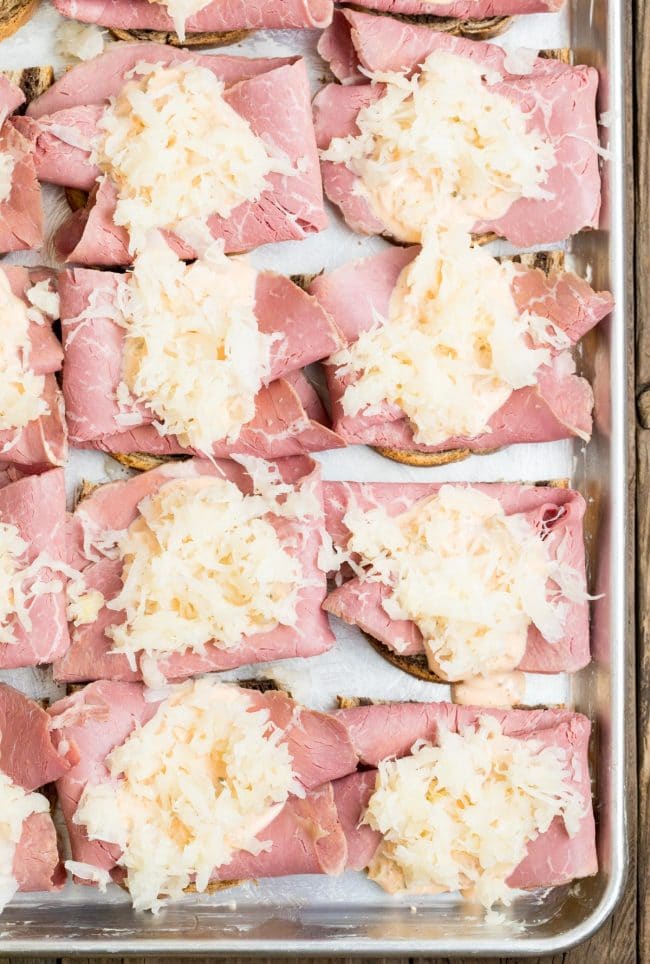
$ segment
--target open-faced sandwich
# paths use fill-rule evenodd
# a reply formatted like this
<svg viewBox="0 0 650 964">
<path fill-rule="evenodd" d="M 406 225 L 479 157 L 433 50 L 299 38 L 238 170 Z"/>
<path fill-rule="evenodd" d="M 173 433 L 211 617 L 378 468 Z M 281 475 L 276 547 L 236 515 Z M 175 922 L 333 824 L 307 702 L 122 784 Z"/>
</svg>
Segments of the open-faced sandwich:
<svg viewBox="0 0 650 964">
<path fill-rule="evenodd" d="M 43 244 L 43 213 L 40 187 L 38 183 L 34 157 L 34 132 L 18 130 L 12 119 L 14 112 L 25 103 L 25 95 L 21 89 L 4 76 L 0 75 L 0 254 L 18 250 L 38 248 Z"/>
<path fill-rule="evenodd" d="M 321 156 L 325 191 L 353 229 L 364 234 L 385 234 L 405 243 L 421 242 L 425 228 L 452 199 L 455 210 L 465 217 L 474 236 L 501 236 L 521 247 L 560 241 L 584 228 L 597 227 L 600 207 L 599 147 L 595 104 L 599 73 L 593 68 L 506 50 L 493 44 L 477 42 L 388 18 L 345 9 L 334 33 L 321 42 L 321 51 L 343 84 L 327 84 L 315 98 L 315 125 Z"/>
<path fill-rule="evenodd" d="M 0 346 L 0 467 L 14 464 L 23 470 L 36 471 L 64 464 L 67 454 L 67 433 L 63 409 L 63 399 L 55 374 L 60 371 L 63 357 L 62 347 L 52 330 L 52 322 L 59 317 L 59 301 L 55 286 L 55 273 L 45 268 L 28 268 L 8 265 L 0 269 L 0 304 L 2 315 L 2 336 Z"/>
<path fill-rule="evenodd" d="M 318 276 L 309 288 L 345 335 L 348 345 L 329 359 L 326 368 L 335 431 L 348 443 L 371 444 L 386 456 L 417 465 L 437 464 L 523 442 L 544 442 L 577 436 L 587 441 L 591 437 L 593 397 L 588 381 L 577 375 L 571 349 L 577 341 L 611 310 L 613 302 L 609 292 L 595 292 L 586 281 L 561 268 L 561 253 L 500 260 L 472 242 L 463 225 L 428 225 L 422 247 L 392 248 Z"/>
<path fill-rule="evenodd" d="M 65 871 L 59 855 L 57 835 L 50 811 L 50 803 L 46 796 L 34 791 L 60 778 L 71 766 L 63 755 L 54 746 L 47 713 L 35 702 L 4 683 L 0 683 L 0 909 L 4 908 L 16 892 L 41 892 L 61 889 L 65 881 Z"/>
<path fill-rule="evenodd" d="M 521 702 L 523 679 L 521 672 L 554 673 L 579 670 L 590 661 L 588 612 L 583 535 L 584 500 L 579 493 L 566 488 L 509 484 L 443 484 L 325 482 L 326 524 L 335 552 L 330 565 L 344 568 L 338 585 L 322 604 L 327 611 L 360 628 L 390 661 L 419 677 L 452 683 L 456 701 L 501 705 Z"/>
<path fill-rule="evenodd" d="M 59 278 L 65 363 L 63 387 L 71 441 L 80 447 L 95 447 L 114 453 L 145 453 L 154 457 L 175 454 L 223 456 L 239 453 L 274 458 L 339 447 L 345 443 L 324 425 L 325 411 L 301 368 L 342 348 L 343 338 L 319 303 L 286 277 L 269 272 L 257 272 L 243 260 L 224 256 L 219 242 L 213 242 L 202 258 L 187 266 L 158 234 L 137 257 L 133 271 L 127 274 L 77 268 L 64 271 Z"/>
<path fill-rule="evenodd" d="M 94 682 L 51 707 L 53 740 L 74 765 L 58 782 L 58 792 L 72 844 L 72 870 L 81 881 L 105 886 L 111 879 L 128 888 L 135 907 L 157 910 L 165 899 L 251 878 L 363 870 L 391 893 L 435 894 L 460 890 L 486 908 L 513 900 L 516 888 L 533 889 L 561 884 L 597 871 L 587 752 L 590 722 L 578 714 L 558 710 L 501 712 L 441 704 L 389 704 L 342 710 L 330 715 L 307 710 L 279 692 L 260 693 L 218 683 L 208 677 L 174 687 L 166 694 L 147 693 L 139 683 Z"/>
<path fill-rule="evenodd" d="M 518 890 L 554 887 L 598 872 L 588 758 L 590 723 L 583 715 L 559 709 L 502 711 L 446 704 L 391 703 L 339 710 L 335 717 L 345 723 L 361 763 L 366 769 L 335 782 L 335 801 L 348 845 L 347 868 L 358 870 L 367 868 L 370 877 L 391 894 L 439 894 L 460 891 L 466 899 L 489 910 L 512 902 Z"/>
<path fill-rule="evenodd" d="M 303 238 L 327 225 L 311 115 L 310 92 L 305 62 L 299 58 L 254 59 L 222 55 L 205 56 L 153 43 L 116 44 L 105 53 L 66 72 L 46 93 L 31 103 L 21 126 L 36 137 L 36 167 L 40 180 L 91 192 L 86 205 L 72 215 L 55 236 L 58 253 L 69 261 L 89 265 L 129 265 L 153 229 L 164 229 L 172 247 L 182 258 L 193 258 L 204 242 L 205 226 L 214 238 L 223 238 L 227 252 L 239 252 L 269 242 Z"/>
<path fill-rule="evenodd" d="M 64 654 L 70 644 L 66 616 L 66 583 L 70 572 L 67 562 L 65 527 L 66 523 L 66 501 L 63 469 L 53 469 L 42 474 L 15 478 L 16 473 L 11 468 L 0 474 L 0 669 L 10 669 L 47 663 Z"/>
<path fill-rule="evenodd" d="M 324 28 L 332 21 L 333 0 L 225 0 L 123 0 L 53 0 L 53 4 L 59 12 L 68 17 L 110 28 L 119 39 L 140 39 L 163 40 L 169 43 L 193 45 L 212 45 L 239 40 L 245 31 L 257 29 L 269 29 Z"/>
<path fill-rule="evenodd" d="M 319 465 L 306 457 L 286 458 L 274 464 L 240 456 L 242 462 L 193 460 L 168 464 L 125 481 L 102 485 L 77 504 L 70 530 L 70 561 L 82 575 L 70 588 L 71 647 L 54 665 L 54 678 L 67 681 L 102 679 L 137 680 L 184 679 L 192 674 L 291 657 L 316 655 L 330 649 L 335 640 L 321 606 L 326 594 L 326 576 L 317 563 L 325 529 Z"/>
<path fill-rule="evenodd" d="M 185 890 L 205 891 L 217 883 L 301 873 L 340 873 L 345 867 L 347 852 L 345 835 L 338 819 L 331 781 L 355 770 L 358 760 L 345 725 L 330 715 L 305 709 L 279 691 L 262 693 L 219 683 L 209 677 L 176 686 L 166 697 L 148 693 L 141 684 L 103 681 L 91 684 L 51 706 L 54 743 L 75 763 L 56 786 L 71 840 L 74 875 L 83 882 L 105 884 L 112 879 L 128 888 L 135 908 L 156 910 L 165 898 L 178 898 Z"/>
</svg>

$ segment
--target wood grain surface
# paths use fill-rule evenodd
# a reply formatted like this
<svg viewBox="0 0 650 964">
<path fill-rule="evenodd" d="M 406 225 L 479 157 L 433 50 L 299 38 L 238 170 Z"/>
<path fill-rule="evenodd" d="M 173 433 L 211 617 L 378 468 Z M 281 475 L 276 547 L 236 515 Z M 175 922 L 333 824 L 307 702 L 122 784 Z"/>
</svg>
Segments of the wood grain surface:
<svg viewBox="0 0 650 964">
<path fill-rule="evenodd" d="M 633 505 L 636 492 L 636 521 L 630 512 L 630 543 L 636 533 L 636 589 L 637 685 L 632 671 L 628 680 L 628 735 L 630 866 L 625 895 L 609 921 L 591 940 L 563 955 L 545 958 L 526 958 L 531 964 L 650 964 L 650 0 L 629 0 L 629 83 L 634 89 L 632 110 L 628 118 L 628 221 L 630 226 L 629 311 L 630 327 L 636 319 L 635 385 L 630 400 L 630 452 L 633 453 L 636 443 L 636 465 L 631 453 L 629 505 Z M 397 961 L 398 964 L 424 964 L 424 958 L 301 958 L 302 964 L 327 964 L 328 961 L 371 962 Z M 23 964 L 107 964 L 116 958 L 18 958 Z M 146 964 L 155 958 L 117 958 L 126 964 Z M 266 964 L 276 963 L 282 958 L 257 958 Z M 229 964 L 242 964 L 248 958 L 229 958 Z M 428 958 L 429 964 L 443 964 L 448 959 Z M 186 964 L 189 958 L 172 958 L 173 964 Z M 466 964 L 479 964 L 481 958 L 466 958 Z M 632 710 L 636 701 L 636 727 Z M 631 385 L 635 374 L 630 372 Z"/>
</svg>

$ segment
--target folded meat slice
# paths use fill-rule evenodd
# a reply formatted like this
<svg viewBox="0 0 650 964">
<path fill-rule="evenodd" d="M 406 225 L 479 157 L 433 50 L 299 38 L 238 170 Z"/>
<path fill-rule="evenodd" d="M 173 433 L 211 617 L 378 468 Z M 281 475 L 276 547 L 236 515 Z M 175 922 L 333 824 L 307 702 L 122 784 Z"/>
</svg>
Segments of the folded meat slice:
<svg viewBox="0 0 650 964">
<path fill-rule="evenodd" d="M 116 597 L 122 588 L 122 561 L 97 547 L 104 537 L 126 529 L 139 515 L 139 505 L 145 497 L 157 492 L 168 481 L 212 477 L 230 480 L 244 493 L 252 492 L 251 478 L 241 465 L 226 460 L 211 462 L 194 459 L 187 461 L 170 463 L 126 481 L 103 485 L 77 505 L 68 535 L 69 562 L 81 571 L 85 590 L 102 592 L 103 602 L 95 620 L 71 627 L 71 646 L 64 656 L 54 662 L 54 677 L 62 681 L 83 681 L 96 679 L 141 680 L 141 658 L 133 670 L 125 653 L 113 653 L 106 629 L 124 622 L 125 612 L 108 609 L 106 604 Z M 299 560 L 303 582 L 298 591 L 295 622 L 291 625 L 278 624 L 275 628 L 243 638 L 238 645 L 226 649 L 208 642 L 203 653 L 189 649 L 154 658 L 156 667 L 167 679 L 182 679 L 201 672 L 231 669 L 242 665 L 300 656 L 314 656 L 331 648 L 335 640 L 321 606 L 326 594 L 325 574 L 317 565 L 323 532 L 322 495 L 319 467 L 310 458 L 283 458 L 277 465 L 279 477 L 295 491 L 314 501 L 306 517 L 274 517 L 271 523 L 288 555 Z"/>
<path fill-rule="evenodd" d="M 522 513 L 538 531 L 542 528 L 552 537 L 548 543 L 554 557 L 561 549 L 563 562 L 585 579 L 585 554 L 583 536 L 584 499 L 577 491 L 563 488 L 502 483 L 477 483 L 470 488 L 498 500 L 507 514 Z M 360 628 L 391 649 L 405 656 L 425 653 L 422 634 L 412 621 L 391 619 L 381 603 L 392 593 L 384 584 L 353 577 L 331 591 L 322 606 L 329 612 Z M 440 490 L 441 483 L 382 483 L 326 482 L 324 486 L 326 528 L 336 547 L 346 549 L 350 535 L 343 519 L 350 507 L 357 507 L 365 512 L 380 507 L 392 517 L 407 511 Z M 588 602 L 584 599 L 567 601 L 563 635 L 559 643 L 548 643 L 535 625 L 531 622 L 525 654 L 518 666 L 519 670 L 540 673 L 574 672 L 588 664 L 590 659 Z"/>
<path fill-rule="evenodd" d="M 218 31 L 228 31 L 241 29 L 322 28 L 328 25 L 331 20 L 334 0 L 288 0 L 280 4 L 273 0 L 226 0 L 206 0 L 205 5 L 186 21 L 185 25 L 187 34 Z M 174 30 L 174 24 L 164 4 L 151 2 L 147 0 L 54 0 L 54 6 L 65 16 L 111 28 L 164 31 Z"/>
<path fill-rule="evenodd" d="M 115 320 L 117 297 L 125 276 L 109 272 L 77 268 L 60 273 L 59 284 L 65 363 L 63 388 L 70 436 L 74 444 L 119 453 L 142 452 L 154 455 L 203 454 L 181 443 L 175 435 L 160 433 L 153 425 L 159 417 L 145 405 L 133 403 L 130 409 L 118 404 L 116 392 L 122 380 L 126 329 Z M 322 423 L 327 419 L 321 407 L 314 408 L 315 393 L 301 373 L 302 367 L 325 357 L 342 345 L 341 336 L 320 304 L 285 277 L 268 272 L 260 272 L 255 283 L 255 316 L 260 333 L 274 336 L 267 381 L 256 397 L 254 419 L 243 426 L 237 438 L 217 440 L 209 454 L 219 457 L 235 454 L 250 454 L 265 458 L 285 457 L 344 445 L 342 441 Z M 129 428 L 125 431 L 125 412 Z"/>
<path fill-rule="evenodd" d="M 39 582 L 40 590 L 28 603 L 29 622 L 19 619 L 15 613 L 9 616 L 6 623 L 13 633 L 14 642 L 0 644 L 0 667 L 6 669 L 43 664 L 62 656 L 70 645 L 66 615 L 65 576 L 55 566 L 66 563 L 66 495 L 63 469 L 53 469 L 40 475 L 30 475 L 0 487 L 0 522 L 4 525 L 14 526 L 28 547 L 19 563 L 20 570 L 30 568 L 29 583 Z M 52 583 L 52 591 L 47 591 L 47 583 Z"/>
<path fill-rule="evenodd" d="M 43 242 L 43 214 L 40 189 L 37 178 L 33 154 L 35 145 L 33 137 L 20 132 L 14 125 L 14 121 L 10 115 L 25 102 L 25 97 L 22 91 L 5 77 L 0 77 L 0 254 L 13 251 L 40 247 Z"/>
<path fill-rule="evenodd" d="M 255 856 L 240 851 L 227 865 L 216 868 L 212 879 L 226 880 L 300 873 L 339 873 L 344 869 L 347 853 L 343 832 L 338 822 L 331 781 L 356 770 L 357 758 L 345 725 L 333 716 L 301 707 L 282 693 L 245 691 L 254 709 L 267 709 L 272 722 L 283 732 L 293 763 L 293 771 L 306 790 L 304 798 L 291 796 L 276 818 L 260 834 L 260 839 L 271 841 L 271 848 Z M 50 710 L 55 745 L 64 746 L 72 767 L 57 783 L 58 795 L 70 836 L 73 859 L 113 873 L 118 881 L 122 876 L 119 866 L 120 849 L 100 841 L 89 841 L 84 828 L 73 820 L 85 785 L 105 782 L 109 777 L 105 762 L 109 753 L 124 742 L 134 729 L 148 722 L 161 704 L 149 698 L 141 684 L 101 681 L 91 684 L 53 705 Z M 217 685 L 214 692 L 217 699 L 221 688 Z"/>
<path fill-rule="evenodd" d="M 49 728 L 49 716 L 37 703 L 6 684 L 0 684 L 0 769 L 17 786 L 30 793 L 46 784 L 58 779 L 68 771 L 70 764 L 54 746 Z M 59 856 L 56 832 L 49 809 L 42 812 L 32 812 L 23 822 L 22 832 L 14 854 L 12 870 L 20 892 L 49 891 L 61 888 L 66 877 Z"/>
<path fill-rule="evenodd" d="M 441 728 L 457 733 L 467 726 L 475 726 L 483 716 L 498 719 L 505 736 L 559 748 L 566 753 L 567 785 L 579 791 L 587 806 L 576 833 L 570 837 L 560 816 L 555 818 L 548 829 L 529 842 L 526 856 L 506 882 L 513 888 L 531 889 L 558 885 L 596 873 L 598 869 L 588 756 L 590 722 L 583 715 L 559 709 L 505 711 L 440 703 L 394 703 L 339 710 L 335 715 L 346 724 L 363 765 L 374 767 L 387 758 L 407 756 L 416 740 L 425 740 L 437 745 Z M 374 788 L 371 770 L 354 774 L 334 783 L 334 790 L 340 819 L 347 838 L 350 869 L 360 869 L 369 863 L 381 839 L 380 835 L 366 826 L 357 827 Z"/>
<path fill-rule="evenodd" d="M 345 374 L 333 364 L 326 365 L 327 382 L 332 402 L 333 428 L 346 442 L 430 453 L 467 449 L 473 452 L 487 452 L 515 443 L 554 441 L 576 435 L 587 438 L 591 435 L 593 398 L 589 384 L 575 373 L 568 351 L 551 348 L 552 361 L 537 370 L 537 385 L 514 390 L 506 402 L 489 420 L 490 431 L 472 438 L 452 437 L 437 445 L 429 446 L 415 441 L 412 425 L 398 407 L 386 404 L 381 412 L 350 414 L 344 413 L 342 400 L 346 389 L 355 379 L 354 374 Z M 350 344 L 377 324 L 377 319 L 388 318 L 391 298 L 403 270 L 417 255 L 420 249 L 414 246 L 406 248 L 391 248 L 365 259 L 342 266 L 315 279 L 310 288 Z M 612 310 L 613 301 L 609 292 L 594 292 L 588 283 L 571 272 L 552 272 L 547 276 L 541 270 L 517 266 L 511 287 L 517 309 L 547 319 L 574 344 Z"/>
<path fill-rule="evenodd" d="M 363 71 L 371 73 L 414 71 L 432 52 L 442 52 L 465 58 L 483 66 L 492 80 L 489 90 L 510 99 L 526 114 L 528 131 L 536 131 L 553 146 L 555 162 L 543 184 L 544 197 L 518 197 L 504 215 L 492 221 L 479 221 L 474 226 L 475 233 L 493 232 L 521 247 L 560 241 L 584 228 L 597 228 L 600 208 L 600 182 L 595 101 L 598 84 L 597 70 L 583 66 L 570 66 L 553 59 L 537 58 L 529 69 L 495 44 L 471 41 L 414 24 L 346 9 L 341 11 L 321 41 L 320 50 L 344 85 L 326 85 L 313 101 L 318 148 L 327 149 L 334 138 L 358 135 L 356 120 L 359 110 L 382 97 L 382 84 L 369 84 Z M 364 234 L 392 233 L 357 188 L 359 179 L 343 162 L 322 161 L 323 182 L 327 196 L 338 206 L 352 229 Z"/>
<path fill-rule="evenodd" d="M 292 172 L 268 174 L 268 185 L 257 201 L 244 201 L 227 218 L 211 215 L 207 223 L 214 238 L 223 238 L 227 252 L 240 252 L 268 242 L 300 239 L 327 226 L 311 113 L 309 81 L 303 59 L 251 59 L 221 55 L 200 55 L 151 43 L 118 45 L 98 58 L 73 68 L 28 107 L 29 129 L 35 132 L 37 170 L 41 179 L 69 187 L 92 188 L 100 172 L 91 162 L 91 150 L 98 122 L 109 98 L 119 93 L 130 73 L 139 64 L 152 63 L 168 66 L 183 64 L 205 67 L 227 86 L 223 99 L 250 125 L 250 129 L 276 156 L 286 158 Z M 74 213 L 58 232 L 56 243 L 60 254 L 72 262 L 89 265 L 126 265 L 132 262 L 126 229 L 114 225 L 113 216 L 117 202 L 116 188 L 110 179 L 102 179 L 92 191 L 86 207 Z M 182 257 L 191 258 L 197 255 L 193 248 L 168 232 L 168 242 Z"/>
<path fill-rule="evenodd" d="M 42 397 L 47 405 L 48 411 L 27 423 L 24 427 L 0 430 L 0 465 L 16 465 L 23 470 L 40 471 L 55 466 L 63 465 L 67 456 L 67 432 L 64 415 L 62 394 L 58 386 L 56 374 L 61 369 L 63 354 L 61 345 L 52 330 L 53 317 L 41 311 L 41 319 L 29 321 L 29 335 L 30 345 L 29 368 L 34 374 L 44 376 Z M 49 269 L 37 268 L 30 269 L 11 265 L 1 269 L 6 276 L 14 296 L 21 299 L 27 309 L 33 309 L 28 296 L 33 287 L 43 281 L 49 281 L 51 289 L 55 276 Z"/>
</svg>

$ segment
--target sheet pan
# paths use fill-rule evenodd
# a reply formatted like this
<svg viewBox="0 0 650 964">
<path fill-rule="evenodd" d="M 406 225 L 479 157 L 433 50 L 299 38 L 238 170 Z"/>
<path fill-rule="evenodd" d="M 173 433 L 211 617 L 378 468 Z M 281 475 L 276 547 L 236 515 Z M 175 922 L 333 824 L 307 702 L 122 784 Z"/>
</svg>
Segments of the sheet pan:
<svg viewBox="0 0 650 964">
<path fill-rule="evenodd" d="M 604 163 L 605 199 L 601 229 L 578 236 L 567 247 L 568 259 L 598 287 L 610 287 L 618 303 L 612 318 L 584 342 L 580 365 L 593 381 L 596 397 L 596 428 L 592 443 L 569 442 L 524 446 L 440 468 L 416 469 L 391 463 L 363 446 L 321 455 L 325 478 L 397 481 L 459 480 L 468 481 L 569 479 L 588 499 L 588 553 L 591 591 L 602 596 L 592 606 L 593 665 L 571 678 L 527 675 L 526 704 L 568 704 L 589 715 L 594 725 L 592 756 L 600 867 L 597 877 L 516 900 L 499 925 L 489 925 L 456 898 L 391 898 L 358 873 L 337 879 L 301 877 L 249 884 L 209 897 L 195 895 L 155 916 L 133 912 L 124 894 L 116 888 L 103 895 L 88 888 L 68 886 L 60 895 L 20 895 L 0 916 L 0 948 L 6 954 L 178 954 L 413 955 L 493 954 L 516 957 L 556 953 L 587 937 L 607 918 L 621 893 L 625 877 L 624 682 L 630 642 L 626 637 L 626 390 L 629 344 L 626 320 L 626 230 L 624 204 L 625 20 L 620 0 L 571 0 L 563 13 L 520 18 L 498 42 L 504 45 L 542 48 L 573 47 L 577 61 L 595 65 L 601 76 L 599 111 L 604 115 L 603 142 L 610 152 Z M 336 621 L 337 646 L 331 652 L 307 661 L 291 660 L 226 674 L 226 678 L 270 676 L 287 686 L 299 700 L 320 708 L 331 707 L 337 695 L 361 695 L 380 699 L 448 699 L 448 688 L 418 681 L 394 669 L 371 649 L 356 630 Z M 331 208 L 329 229 L 303 242 L 267 246 L 251 256 L 256 265 L 291 273 L 315 272 L 380 249 L 386 242 L 354 236 Z M 45 1 L 32 22 L 0 46 L 0 69 L 51 63 L 60 70 L 65 64 L 54 47 L 59 15 Z M 327 73 L 315 52 L 317 32 L 271 31 L 254 35 L 230 50 L 257 57 L 299 52 L 307 58 L 315 92 Z M 82 478 L 101 481 L 125 475 L 117 463 L 99 453 L 73 452 L 66 476 L 71 501 Z M 39 699 L 61 695 L 47 670 L 0 672 L 1 678 Z M 52 228 L 68 211 L 60 190 L 46 187 L 47 217 Z M 6 259 L 17 263 L 38 263 L 38 256 L 23 253 Z M 44 260 L 54 264 L 50 250 Z"/>
</svg>

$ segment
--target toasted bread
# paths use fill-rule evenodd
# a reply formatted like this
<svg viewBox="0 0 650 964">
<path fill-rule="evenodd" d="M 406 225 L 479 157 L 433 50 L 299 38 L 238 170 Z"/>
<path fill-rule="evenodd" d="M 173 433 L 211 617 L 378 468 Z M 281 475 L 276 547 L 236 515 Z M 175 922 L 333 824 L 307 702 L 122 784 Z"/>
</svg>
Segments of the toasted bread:
<svg viewBox="0 0 650 964">
<path fill-rule="evenodd" d="M 12 35 L 30 19 L 38 7 L 39 0 L 0 0 L 0 40 L 6 39 Z"/>
<path fill-rule="evenodd" d="M 70 208 L 74 212 L 85 207 L 87 203 L 89 195 L 88 192 L 75 188 L 65 188 L 64 191 L 66 199 Z"/>
<path fill-rule="evenodd" d="M 185 461 L 191 457 L 188 455 L 166 455 L 156 456 L 141 452 L 135 452 L 133 453 L 110 453 L 112 457 L 121 464 L 128 468 L 139 471 L 147 471 L 167 463 L 177 461 Z"/>
<path fill-rule="evenodd" d="M 365 638 L 379 654 L 390 663 L 399 669 L 418 679 L 430 682 L 445 684 L 448 682 L 437 676 L 429 667 L 425 654 L 406 655 L 398 654 L 386 645 L 367 633 L 363 632 Z M 560 479 L 540 481 L 529 483 L 539 487 L 549 487 L 567 489 L 569 485 L 569 479 Z M 527 257 L 534 257 L 534 255 L 527 255 Z M 352 704 L 356 706 L 365 704 Z"/>
<path fill-rule="evenodd" d="M 140 42 L 147 41 L 166 44 L 176 47 L 191 47 L 195 48 L 210 47 L 219 47 L 238 43 L 253 31 L 247 30 L 236 30 L 221 32 L 211 32 L 191 33 L 187 34 L 185 40 L 181 41 L 175 31 L 136 30 L 127 30 L 111 28 L 110 32 L 118 40 L 129 42 Z"/>
<path fill-rule="evenodd" d="M 391 11 L 372 11 L 377 16 L 388 16 L 392 19 L 417 26 L 427 26 L 437 31 L 476 40 L 487 40 L 501 35 L 508 29 L 514 18 L 510 16 L 497 16 L 478 19 L 438 16 L 431 14 L 397 14 Z M 352 1 L 350 6 L 364 13 L 368 13 L 367 8 L 357 8 Z"/>
<path fill-rule="evenodd" d="M 473 454 L 480 455 L 492 454 L 499 449 L 486 450 L 479 452 L 474 452 L 469 448 L 430 453 L 390 447 L 374 446 L 375 450 L 384 457 L 402 464 L 419 467 L 432 467 L 449 464 L 464 460 Z M 542 270 L 546 275 L 563 269 L 565 261 L 565 252 L 560 250 L 544 251 L 505 256 L 498 260 L 506 260 L 521 264 L 528 268 Z"/>
<path fill-rule="evenodd" d="M 16 86 L 20 88 L 25 96 L 25 103 L 18 109 L 17 113 L 23 113 L 28 105 L 48 89 L 54 83 L 54 69 L 50 66 L 38 66 L 13 70 L 4 70 L 0 73 Z"/>
</svg>

